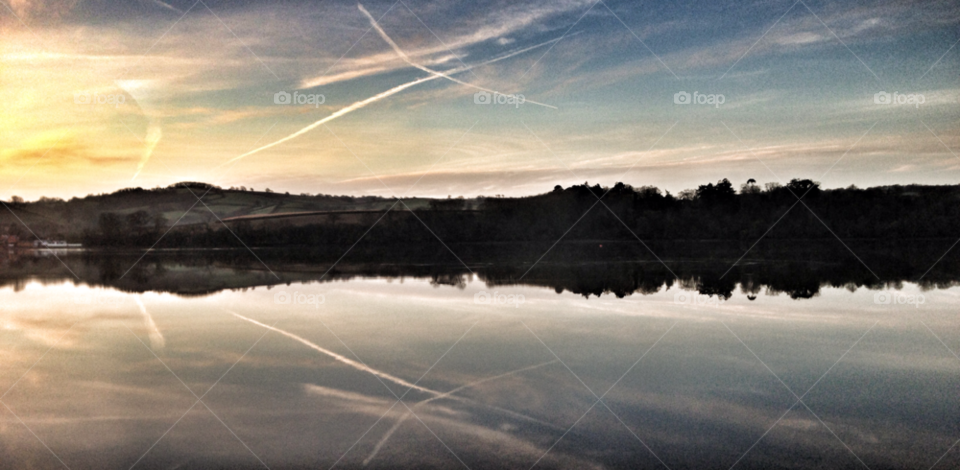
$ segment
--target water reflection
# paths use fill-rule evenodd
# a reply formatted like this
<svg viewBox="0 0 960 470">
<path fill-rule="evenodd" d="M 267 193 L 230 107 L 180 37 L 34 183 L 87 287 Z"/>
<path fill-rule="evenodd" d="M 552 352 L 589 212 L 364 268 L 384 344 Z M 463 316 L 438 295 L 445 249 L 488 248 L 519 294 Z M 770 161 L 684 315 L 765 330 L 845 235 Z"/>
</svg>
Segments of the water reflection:
<svg viewBox="0 0 960 470">
<path fill-rule="evenodd" d="M 282 283 L 257 264 L 196 256 L 191 259 L 146 258 L 140 277 L 126 279 L 119 259 L 65 259 L 82 280 L 65 279 L 56 259 L 22 259 L 5 267 L 5 285 L 0 288 L 0 394 L 0 468 L 398 468 L 731 468 L 956 468 L 960 461 L 954 442 L 960 437 L 960 363 L 950 350 L 960 351 L 960 323 L 955 320 L 960 287 L 902 282 L 878 267 L 883 282 L 850 280 L 846 271 L 807 265 L 816 296 L 764 296 L 752 302 L 747 294 L 784 289 L 791 277 L 773 262 L 739 274 L 731 289 L 699 280 L 711 277 L 690 261 L 670 266 L 680 278 L 657 279 L 658 268 L 646 262 L 571 266 L 555 263 L 518 281 L 523 271 L 490 267 L 476 269 L 476 278 L 454 266 L 344 264 L 316 283 L 328 266 L 267 261 Z M 900 282 L 898 296 L 925 295 L 923 305 L 876 302 L 877 289 L 847 289 L 847 283 L 875 288 Z M 525 299 L 519 306 L 474 302 L 476 293 L 496 291 Z M 723 297 L 718 303 L 679 302 L 675 294 L 708 291 Z M 280 293 L 324 296 L 319 305 L 277 301 Z"/>
<path fill-rule="evenodd" d="M 738 292 L 753 301 L 762 295 L 787 295 L 795 300 L 816 297 L 824 286 L 854 289 L 900 289 L 904 282 L 918 283 L 924 290 L 955 287 L 960 279 L 960 257 L 945 240 L 905 246 L 874 242 L 863 243 L 854 254 L 834 240 L 820 243 L 776 244 L 745 247 L 721 243 L 667 244 L 649 251 L 636 244 L 557 244 L 542 258 L 537 257 L 546 247 L 527 245 L 517 247 L 477 245 L 455 247 L 459 255 L 422 248 L 344 252 L 340 247 L 291 250 L 200 250 L 194 251 L 106 253 L 74 251 L 54 257 L 42 251 L 0 257 L 0 285 L 17 286 L 29 278 L 44 281 L 70 280 L 90 285 L 111 287 L 128 292 L 169 292 L 184 295 L 205 295 L 222 290 L 281 285 L 296 282 L 337 282 L 360 278 L 429 279 L 433 284 L 463 288 L 474 276 L 491 287 L 526 285 L 589 296 L 613 295 L 620 298 L 635 294 L 648 295 L 673 286 L 726 300 Z"/>
</svg>

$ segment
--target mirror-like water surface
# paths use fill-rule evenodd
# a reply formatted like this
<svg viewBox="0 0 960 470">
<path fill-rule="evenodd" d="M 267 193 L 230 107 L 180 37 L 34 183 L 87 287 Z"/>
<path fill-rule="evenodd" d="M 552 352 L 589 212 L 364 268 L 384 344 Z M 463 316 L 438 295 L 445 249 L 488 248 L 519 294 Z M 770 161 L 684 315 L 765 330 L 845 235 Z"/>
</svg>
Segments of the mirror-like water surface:
<svg viewBox="0 0 960 470">
<path fill-rule="evenodd" d="M 960 463 L 960 357 L 960 323 L 955 319 L 960 288 L 901 282 L 896 290 L 882 283 L 866 288 L 816 283 L 816 294 L 798 297 L 739 275 L 728 295 L 706 295 L 701 275 L 636 290 L 637 295 L 586 297 L 566 280 L 566 289 L 553 289 L 544 272 L 529 283 L 494 282 L 493 274 L 400 272 L 400 276 L 377 275 L 345 265 L 332 279 L 296 278 L 288 268 L 272 281 L 269 272 L 151 260 L 145 277 L 126 286 L 109 276 L 90 282 L 30 271 L 47 261 L 11 265 L 0 293 L 0 394 L 0 467 L 9 468 L 497 468 L 956 468 Z M 82 277 L 103 263 L 72 264 Z"/>
</svg>

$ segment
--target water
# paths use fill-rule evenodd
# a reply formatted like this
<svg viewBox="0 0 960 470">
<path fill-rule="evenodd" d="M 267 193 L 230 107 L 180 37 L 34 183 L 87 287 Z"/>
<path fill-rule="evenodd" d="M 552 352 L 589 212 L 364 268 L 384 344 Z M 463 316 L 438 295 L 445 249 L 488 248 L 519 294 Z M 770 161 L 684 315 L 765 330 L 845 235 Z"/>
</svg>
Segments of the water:
<svg viewBox="0 0 960 470">
<path fill-rule="evenodd" d="M 0 394 L 0 467 L 5 468 L 556 468 L 956 468 L 960 463 L 960 357 L 960 324 L 955 317 L 960 287 L 898 281 L 901 289 L 820 285 L 812 296 L 797 298 L 739 276 L 730 297 L 700 294 L 692 277 L 654 288 L 634 278 L 642 289 L 627 295 L 584 296 L 565 268 L 555 266 L 524 281 L 496 273 L 452 267 L 438 275 L 412 268 L 343 266 L 318 282 L 327 265 L 310 270 L 269 262 L 279 281 L 255 261 L 243 268 L 148 259 L 138 280 L 119 279 L 97 259 L 67 259 L 78 280 L 47 258 L 9 264 L 0 291 Z"/>
</svg>

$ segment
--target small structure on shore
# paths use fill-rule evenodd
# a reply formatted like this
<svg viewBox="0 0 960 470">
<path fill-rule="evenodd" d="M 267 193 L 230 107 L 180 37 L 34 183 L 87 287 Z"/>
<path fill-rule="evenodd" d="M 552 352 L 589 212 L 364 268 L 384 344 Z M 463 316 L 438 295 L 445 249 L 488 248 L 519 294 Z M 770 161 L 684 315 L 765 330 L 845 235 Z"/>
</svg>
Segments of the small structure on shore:
<svg viewBox="0 0 960 470">
<path fill-rule="evenodd" d="M 78 243 L 72 244 L 62 240 L 47 240 L 39 239 L 33 242 L 33 246 L 36 248 L 60 248 L 81 247 L 82 245 Z"/>
</svg>

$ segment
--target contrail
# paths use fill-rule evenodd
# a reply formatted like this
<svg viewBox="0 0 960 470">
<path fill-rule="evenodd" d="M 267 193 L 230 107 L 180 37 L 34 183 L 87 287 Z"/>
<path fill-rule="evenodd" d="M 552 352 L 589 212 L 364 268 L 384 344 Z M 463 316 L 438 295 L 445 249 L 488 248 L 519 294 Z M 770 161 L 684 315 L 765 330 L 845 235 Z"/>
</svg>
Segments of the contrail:
<svg viewBox="0 0 960 470">
<path fill-rule="evenodd" d="M 162 138 L 162 131 L 159 122 L 158 113 L 155 112 L 153 102 L 156 97 L 146 82 L 137 80 L 115 81 L 117 86 L 129 94 L 148 120 L 146 136 L 143 138 L 144 147 L 136 172 L 130 181 L 134 181 L 141 172 L 150 158 L 156 146 Z"/>
<path fill-rule="evenodd" d="M 151 0 L 154 4 L 163 8 L 166 9 L 182 14 L 184 13 L 183 11 L 171 5 L 160 0 Z"/>
<path fill-rule="evenodd" d="M 230 160 L 221 165 L 225 165 L 241 159 L 293 139 L 310 131 L 326 123 L 351 112 L 364 107 L 372 103 L 400 92 L 415 85 L 438 78 L 437 76 L 430 76 L 406 83 L 385 91 L 366 99 L 359 101 L 339 110 L 328 116 L 286 137 L 241 155 Z"/>
<path fill-rule="evenodd" d="M 353 360 L 329 350 L 323 348 L 301 337 L 296 335 L 241 315 L 231 311 L 227 310 L 230 313 L 239 318 L 281 334 L 297 341 L 313 349 L 349 366 L 361 371 L 366 372 L 399 385 L 413 389 L 436 396 L 442 395 L 442 393 L 409 382 L 405 380 L 380 371 Z"/>
<path fill-rule="evenodd" d="M 299 336 L 249 318 L 229 310 L 224 310 L 241 319 L 284 335 L 336 360 L 359 370 L 390 381 L 405 387 L 409 387 L 434 396 L 430 399 L 417 403 L 415 407 L 436 399 L 447 398 L 482 406 L 508 414 L 517 418 L 537 423 L 541 425 L 560 430 L 562 429 L 552 424 L 524 414 L 492 405 L 483 404 L 467 398 L 453 396 L 453 394 L 465 388 L 474 386 L 492 380 L 523 371 L 547 365 L 555 361 L 548 362 L 501 374 L 497 376 L 479 380 L 456 388 L 447 392 L 440 392 L 417 385 L 369 367 L 363 364 L 321 347 Z M 394 429 L 388 433 L 393 434 Z M 378 448 L 384 444 L 380 443 Z M 405 415 L 401 420 L 406 419 Z"/>
<path fill-rule="evenodd" d="M 162 349 L 165 345 L 165 339 L 151 316 L 138 296 L 133 298 L 138 305 L 142 314 L 143 315 L 152 349 Z"/>
<path fill-rule="evenodd" d="M 356 102 L 337 111 L 330 115 L 288 136 L 248 152 L 219 165 L 223 166 L 293 139 L 337 118 L 397 93 L 413 86 L 442 77 L 439 75 L 433 75 L 400 85 L 366 99 Z M 537 48 L 559 41 L 561 37 L 546 42 L 515 51 L 493 59 L 471 66 L 462 67 L 448 71 L 447 75 L 465 72 L 473 68 L 482 66 L 510 58 Z"/>
<path fill-rule="evenodd" d="M 142 170 L 152 154 L 152 153 L 162 136 L 161 128 L 152 120 L 148 124 L 147 133 L 144 140 L 145 146 L 144 150 L 136 171 L 131 181 L 135 180 Z"/>
<path fill-rule="evenodd" d="M 416 68 L 436 76 L 442 77 L 462 85 L 494 94 L 500 94 L 499 92 L 459 80 L 441 72 L 433 70 L 415 62 L 391 39 L 368 11 L 364 8 L 362 4 L 358 4 L 358 8 L 369 20 L 371 25 L 405 62 Z M 558 107 L 531 100 L 525 98 L 524 102 L 555 109 Z"/>
<path fill-rule="evenodd" d="M 495 376 L 485 378 L 461 386 L 444 393 L 422 401 L 417 403 L 413 406 L 414 410 L 430 402 L 448 397 L 464 389 L 474 387 L 484 383 L 538 368 L 558 362 L 556 359 L 550 361 L 514 370 Z M 396 430 L 411 416 L 409 410 L 390 428 L 376 445 L 369 456 L 363 462 L 364 467 L 374 458 Z"/>
</svg>

